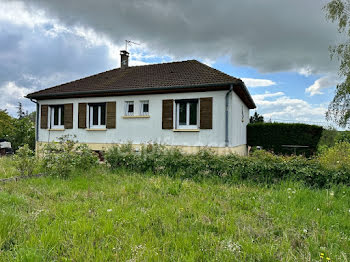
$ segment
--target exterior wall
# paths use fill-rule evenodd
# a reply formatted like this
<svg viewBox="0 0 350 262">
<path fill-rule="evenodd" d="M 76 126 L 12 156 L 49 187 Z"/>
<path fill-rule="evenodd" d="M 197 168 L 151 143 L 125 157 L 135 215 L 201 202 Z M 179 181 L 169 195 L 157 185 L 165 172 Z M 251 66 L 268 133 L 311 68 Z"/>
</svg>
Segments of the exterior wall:
<svg viewBox="0 0 350 262">
<path fill-rule="evenodd" d="M 210 147 L 210 149 L 218 154 L 225 155 L 223 154 L 235 153 L 244 156 L 248 154 L 247 147 L 246 145 L 239 145 L 241 146 L 231 147 Z M 100 150 L 104 151 L 112 147 L 117 145 L 121 145 L 122 144 L 112 143 L 105 143 L 107 144 L 99 143 L 87 143 L 87 144 L 91 150 Z M 196 153 L 201 149 L 206 148 L 208 147 L 192 146 L 173 146 L 167 145 L 167 147 L 174 147 L 179 148 L 183 151 L 182 152 L 190 154 Z M 36 142 L 36 153 L 40 154 L 41 150 L 47 142 Z M 140 150 L 141 144 L 132 144 L 133 148 L 136 151 Z"/>
<path fill-rule="evenodd" d="M 147 143 L 157 143 L 174 146 L 180 146 L 184 148 L 201 147 L 206 147 L 221 148 L 225 147 L 225 96 L 227 91 L 211 91 L 207 92 L 142 95 L 105 97 L 83 98 L 72 98 L 52 100 L 38 100 L 39 104 L 50 104 L 48 105 L 73 103 L 73 129 L 69 129 L 58 131 L 38 128 L 38 142 L 48 142 L 55 141 L 63 135 L 72 135 L 81 143 L 89 144 L 94 149 L 99 150 L 111 144 L 120 144 L 131 142 L 136 145 Z M 209 130 L 200 129 L 198 132 L 176 132 L 172 130 L 166 130 L 162 129 L 162 100 L 167 99 L 181 99 L 200 98 L 202 97 L 213 97 L 213 128 Z M 109 102 L 114 100 L 117 106 L 116 119 L 116 128 L 102 131 L 91 131 L 87 129 L 78 129 L 78 103 L 88 103 Z M 249 111 L 243 103 L 233 91 L 230 98 L 229 128 L 229 147 L 233 148 L 237 147 L 239 152 L 246 152 L 246 126 L 249 115 Z M 123 118 L 125 101 L 134 101 L 135 105 L 135 115 L 138 115 L 141 100 L 149 100 L 149 118 Z M 241 121 L 242 111 L 242 104 L 244 108 L 244 122 Z"/>
<path fill-rule="evenodd" d="M 230 101 L 231 103 L 229 117 L 229 136 L 230 146 L 236 146 L 247 143 L 247 131 L 246 126 L 248 125 L 249 121 L 249 109 L 236 94 L 237 93 L 232 92 L 232 95 Z"/>
</svg>

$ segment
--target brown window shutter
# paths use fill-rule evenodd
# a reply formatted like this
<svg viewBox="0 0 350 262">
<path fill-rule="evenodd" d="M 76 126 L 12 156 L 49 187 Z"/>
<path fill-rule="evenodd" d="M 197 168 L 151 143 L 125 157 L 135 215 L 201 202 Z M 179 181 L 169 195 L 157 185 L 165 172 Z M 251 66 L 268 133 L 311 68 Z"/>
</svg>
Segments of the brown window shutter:
<svg viewBox="0 0 350 262">
<path fill-rule="evenodd" d="M 173 129 L 173 100 L 163 100 L 162 103 L 162 129 Z"/>
<path fill-rule="evenodd" d="M 40 125 L 41 129 L 47 129 L 48 127 L 48 105 L 41 105 L 41 110 Z"/>
<path fill-rule="evenodd" d="M 212 110 L 213 98 L 211 97 L 207 97 L 209 98 L 200 98 L 200 129 L 212 129 Z"/>
<path fill-rule="evenodd" d="M 109 128 L 116 128 L 116 102 L 107 102 L 106 104 L 107 112 L 107 116 L 106 127 Z"/>
<path fill-rule="evenodd" d="M 86 114 L 87 104 L 85 103 L 79 103 L 78 106 L 78 128 L 86 128 Z"/>
<path fill-rule="evenodd" d="M 65 129 L 72 129 L 73 127 L 73 104 L 65 104 L 64 107 L 64 125 Z"/>
</svg>

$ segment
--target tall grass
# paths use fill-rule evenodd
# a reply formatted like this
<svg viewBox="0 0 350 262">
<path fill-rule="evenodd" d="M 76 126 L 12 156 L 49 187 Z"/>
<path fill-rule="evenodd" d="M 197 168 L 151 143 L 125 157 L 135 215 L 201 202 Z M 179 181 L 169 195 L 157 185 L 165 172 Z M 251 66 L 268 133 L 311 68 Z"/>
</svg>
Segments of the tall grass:
<svg viewBox="0 0 350 262">
<path fill-rule="evenodd" d="M 298 182 L 285 181 L 267 186 L 251 182 L 221 183 L 215 180 L 205 178 L 199 181 L 163 176 L 157 176 L 152 173 L 137 173 L 119 170 L 113 172 L 102 166 L 93 169 L 76 171 L 69 179 L 46 177 L 21 181 L 14 183 L 0 184 L 0 261 L 201 261 L 319 261 L 320 252 L 334 261 L 348 261 L 350 252 L 350 188 L 342 186 L 334 186 L 330 189 L 311 189 Z"/>
</svg>

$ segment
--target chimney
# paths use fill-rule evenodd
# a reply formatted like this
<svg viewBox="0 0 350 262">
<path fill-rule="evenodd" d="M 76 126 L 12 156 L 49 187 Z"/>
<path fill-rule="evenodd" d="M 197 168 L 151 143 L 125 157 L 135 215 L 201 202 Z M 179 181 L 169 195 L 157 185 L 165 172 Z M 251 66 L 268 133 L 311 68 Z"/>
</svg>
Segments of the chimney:
<svg viewBox="0 0 350 262">
<path fill-rule="evenodd" d="M 121 69 L 129 68 L 128 67 L 128 62 L 129 52 L 128 52 L 125 50 L 124 50 L 120 52 L 121 58 Z"/>
</svg>

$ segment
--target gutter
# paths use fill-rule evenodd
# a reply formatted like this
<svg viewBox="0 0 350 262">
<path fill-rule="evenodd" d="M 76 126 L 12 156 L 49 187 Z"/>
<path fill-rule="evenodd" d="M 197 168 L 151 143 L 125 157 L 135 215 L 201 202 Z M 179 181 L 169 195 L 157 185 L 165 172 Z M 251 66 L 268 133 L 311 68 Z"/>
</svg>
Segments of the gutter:
<svg viewBox="0 0 350 262">
<path fill-rule="evenodd" d="M 36 105 L 36 122 L 35 135 L 35 139 L 36 143 L 38 141 L 38 137 L 39 123 L 39 104 L 36 100 L 35 102 L 32 98 L 30 98 L 31 102 L 35 103 Z"/>
<path fill-rule="evenodd" d="M 69 96 L 74 95 L 94 94 L 107 93 L 114 93 L 112 92 L 121 93 L 135 92 L 146 91 L 156 91 L 169 90 L 184 89 L 191 88 L 208 87 L 223 86 L 227 86 L 232 84 L 232 82 L 228 82 L 230 83 L 209 84 L 196 85 L 182 86 L 172 86 L 147 88 L 119 89 L 106 89 L 100 90 L 82 91 L 68 92 L 53 94 L 41 94 L 35 95 L 35 93 L 30 94 L 24 97 L 31 99 L 30 98 L 51 97 Z M 239 82 L 235 84 L 240 84 Z"/>
<path fill-rule="evenodd" d="M 229 143 L 228 130 L 228 115 L 229 99 L 229 95 L 233 90 L 233 84 L 231 84 L 230 87 L 229 91 L 226 93 L 225 98 L 225 147 L 228 147 Z"/>
</svg>

